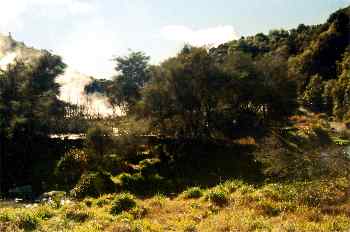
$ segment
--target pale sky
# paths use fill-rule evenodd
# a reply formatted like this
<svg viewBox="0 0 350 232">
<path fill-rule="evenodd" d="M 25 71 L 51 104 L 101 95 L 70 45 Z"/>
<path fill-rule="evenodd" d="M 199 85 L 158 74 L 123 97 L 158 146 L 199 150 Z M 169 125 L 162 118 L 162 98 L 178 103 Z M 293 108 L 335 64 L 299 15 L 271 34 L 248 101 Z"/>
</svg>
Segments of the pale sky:
<svg viewBox="0 0 350 232">
<path fill-rule="evenodd" d="M 267 33 L 270 29 L 292 28 L 301 23 L 308 24 L 317 24 L 325 22 L 331 13 L 350 4 L 350 0 L 210 0 L 47 0 L 0 0 L 0 33 L 6 34 L 10 31 L 15 39 L 24 42 L 30 46 L 49 50 L 63 57 L 64 61 L 71 67 L 82 73 L 100 78 L 109 78 L 113 73 L 112 57 L 127 54 L 128 49 L 144 51 L 148 55 L 152 57 L 152 62 L 156 63 L 170 56 L 175 55 L 185 43 L 200 46 L 209 44 L 216 45 L 242 36 L 251 35 L 261 32 Z"/>
</svg>

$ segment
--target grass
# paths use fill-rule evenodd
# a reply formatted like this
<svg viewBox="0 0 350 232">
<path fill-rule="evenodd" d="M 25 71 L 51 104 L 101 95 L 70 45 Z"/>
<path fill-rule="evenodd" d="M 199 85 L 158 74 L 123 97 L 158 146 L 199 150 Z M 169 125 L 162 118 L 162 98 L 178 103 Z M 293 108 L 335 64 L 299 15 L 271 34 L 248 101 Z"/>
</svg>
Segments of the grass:
<svg viewBox="0 0 350 232">
<path fill-rule="evenodd" d="M 102 195 L 98 198 L 88 198 L 79 202 L 74 202 L 56 209 L 48 205 L 39 205 L 33 208 L 4 207 L 0 209 L 0 231 L 71 231 L 75 232 L 122 231 L 150 231 L 154 232 L 169 231 L 203 232 L 248 231 L 348 231 L 350 227 L 350 201 L 337 202 L 336 199 L 341 198 L 347 184 L 344 179 L 322 181 L 286 183 L 276 183 L 253 186 L 238 180 L 230 180 L 212 188 L 189 188 L 177 196 L 170 198 L 159 194 L 149 198 L 139 198 L 127 193 Z"/>
</svg>

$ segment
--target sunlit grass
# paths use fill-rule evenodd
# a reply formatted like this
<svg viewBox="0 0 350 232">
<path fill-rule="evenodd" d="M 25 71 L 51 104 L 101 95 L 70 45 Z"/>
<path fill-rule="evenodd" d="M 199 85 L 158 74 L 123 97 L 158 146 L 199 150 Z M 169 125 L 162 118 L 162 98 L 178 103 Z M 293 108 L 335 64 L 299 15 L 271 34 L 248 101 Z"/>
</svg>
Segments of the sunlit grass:
<svg viewBox="0 0 350 232">
<path fill-rule="evenodd" d="M 101 196 L 97 198 L 90 198 L 57 208 L 46 205 L 39 205 L 33 208 L 20 208 L 8 207 L 0 209 L 0 231 L 74 231 L 78 232 L 117 231 L 185 231 L 189 232 L 196 231 L 279 231 L 346 231 L 350 229 L 350 201 L 336 201 L 344 195 L 344 188 L 347 184 L 344 179 L 324 181 L 287 183 L 275 183 L 258 186 L 253 186 L 238 180 L 231 180 L 209 189 L 195 188 L 190 188 L 181 193 L 177 197 L 171 198 L 159 194 L 149 198 L 139 198 L 129 194 L 110 194 Z M 112 209 L 117 206 L 117 213 Z"/>
</svg>

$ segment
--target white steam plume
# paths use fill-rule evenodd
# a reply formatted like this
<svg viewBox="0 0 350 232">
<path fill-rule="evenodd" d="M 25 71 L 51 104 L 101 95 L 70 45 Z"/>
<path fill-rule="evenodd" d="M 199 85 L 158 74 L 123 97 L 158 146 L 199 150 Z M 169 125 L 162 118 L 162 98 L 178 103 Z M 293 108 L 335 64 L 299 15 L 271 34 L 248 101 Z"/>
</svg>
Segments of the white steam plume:
<svg viewBox="0 0 350 232">
<path fill-rule="evenodd" d="M 114 113 L 113 108 L 109 103 L 107 97 L 97 93 L 87 95 L 84 90 L 85 86 L 91 83 L 93 79 L 76 71 L 71 69 L 72 68 L 67 68 L 64 74 L 60 75 L 56 80 L 57 83 L 61 85 L 60 92 L 60 99 L 66 102 L 74 104 L 81 105 L 85 106 L 91 114 L 95 115 L 108 116 L 112 115 Z"/>
<path fill-rule="evenodd" d="M 107 97 L 100 94 L 96 93 L 90 95 L 86 95 L 84 90 L 85 86 L 89 84 L 93 79 L 76 71 L 75 71 L 68 67 L 64 73 L 56 78 L 56 82 L 61 86 L 60 90 L 60 94 L 59 98 L 64 101 L 69 103 L 76 104 L 81 106 L 85 106 L 90 114 L 105 117 L 112 115 L 114 112 L 113 107 L 109 103 Z M 4 36 L 0 34 L 0 69 L 6 69 L 8 65 L 14 62 L 17 58 L 29 63 L 40 57 L 42 51 L 32 48 L 27 47 L 22 43 L 17 42 L 13 40 L 11 36 Z"/>
</svg>

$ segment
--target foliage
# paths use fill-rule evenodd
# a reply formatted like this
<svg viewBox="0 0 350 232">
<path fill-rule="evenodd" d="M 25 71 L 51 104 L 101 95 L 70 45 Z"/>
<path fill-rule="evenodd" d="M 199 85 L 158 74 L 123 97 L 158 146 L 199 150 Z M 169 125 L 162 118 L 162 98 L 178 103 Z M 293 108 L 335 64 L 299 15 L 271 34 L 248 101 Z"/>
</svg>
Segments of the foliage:
<svg viewBox="0 0 350 232">
<path fill-rule="evenodd" d="M 225 190 L 219 187 L 211 190 L 207 193 L 206 194 L 206 199 L 207 199 L 212 203 L 215 205 L 221 206 L 225 206 L 228 202 L 229 201 L 228 194 Z"/>
<path fill-rule="evenodd" d="M 88 156 L 83 150 L 77 149 L 74 149 L 70 150 L 66 153 L 64 155 L 58 162 L 55 170 L 55 174 L 62 180 L 65 185 L 66 186 L 70 186 L 70 187 L 76 183 L 84 172 L 87 171 L 89 161 L 89 157 Z"/>
<path fill-rule="evenodd" d="M 124 57 L 117 57 L 113 60 L 117 63 L 115 69 L 120 74 L 114 77 L 113 82 L 111 89 L 110 99 L 112 104 L 118 106 L 122 111 L 126 113 L 132 110 L 138 100 L 140 100 L 140 92 L 142 88 L 146 83 L 149 79 L 149 65 L 148 63 L 150 58 L 141 52 L 131 52 L 128 56 Z"/>
<path fill-rule="evenodd" d="M 110 209 L 111 214 L 119 214 L 123 212 L 124 211 L 128 211 L 136 207 L 136 203 L 135 198 L 133 195 L 126 193 L 122 193 L 118 195 L 117 195 L 113 201 L 112 200 L 112 204 L 111 211 Z"/>
<path fill-rule="evenodd" d="M 294 81 L 287 78 L 286 65 L 281 58 L 264 57 L 266 61 L 262 60 L 256 64 L 250 55 L 240 52 L 229 54 L 221 63 L 217 63 L 213 57 L 203 48 L 185 47 L 177 56 L 169 59 L 160 65 L 151 69 L 151 78 L 142 91 L 142 99 L 138 105 L 137 115 L 150 121 L 150 133 L 180 138 L 195 138 L 230 137 L 246 129 L 253 129 L 271 121 L 279 121 L 292 113 L 296 106 L 296 91 Z"/>
<path fill-rule="evenodd" d="M 184 191 L 182 194 L 185 199 L 196 198 L 200 198 L 203 194 L 202 190 L 198 187 L 194 187 L 190 188 Z"/>
<path fill-rule="evenodd" d="M 70 208 L 65 211 L 64 216 L 66 219 L 75 221 L 76 222 L 80 222 L 80 223 L 84 222 L 90 218 L 91 217 L 88 212 L 87 213 L 84 209 L 74 208 Z"/>
<path fill-rule="evenodd" d="M 322 79 L 320 76 L 316 75 L 316 76 L 311 77 L 310 81 L 306 88 L 302 97 L 302 101 L 304 105 L 312 109 L 313 111 L 318 112 L 322 112 L 323 110 L 323 106 L 324 102 L 323 99 L 323 95 L 322 97 L 324 87 L 323 84 Z"/>
<path fill-rule="evenodd" d="M 53 209 L 48 206 L 44 205 L 45 206 L 40 206 L 40 207 L 34 210 L 34 213 L 37 218 L 41 220 L 47 220 L 55 216 L 55 213 Z"/>
<path fill-rule="evenodd" d="M 111 80 L 101 79 L 93 79 L 93 80 L 91 83 L 84 87 L 84 92 L 87 94 L 101 93 L 102 94 L 108 94 L 108 88 L 111 86 L 112 82 Z"/>
<path fill-rule="evenodd" d="M 331 176 L 348 176 L 349 170 L 348 165 L 350 161 L 345 147 L 347 140 L 331 136 L 329 131 L 321 125 L 321 121 L 313 125 L 309 121 L 309 127 L 303 130 L 287 131 L 274 132 L 264 138 L 256 152 L 256 157 L 263 165 L 264 172 L 269 178 L 278 179 L 288 179 L 293 180 L 297 179 L 304 180 L 316 179 Z"/>
<path fill-rule="evenodd" d="M 174 187 L 171 181 L 166 179 L 158 174 L 154 174 L 146 176 L 141 175 L 140 173 L 132 174 L 123 173 L 118 176 L 117 177 L 117 181 L 123 190 L 142 195 L 145 195 L 159 193 L 167 193 L 171 191 Z"/>
<path fill-rule="evenodd" d="M 55 82 L 55 78 L 59 75 L 63 73 L 65 66 L 59 57 L 44 51 L 40 55 L 30 63 L 19 60 L 14 64 L 8 65 L 7 69 L 0 71 L 0 132 L 1 150 L 0 154 L 1 166 L 1 175 L 0 184 L 3 191 L 9 188 L 10 183 L 16 183 L 21 177 L 25 179 L 24 170 L 29 171 L 30 165 L 36 158 L 35 150 L 39 140 L 47 137 L 55 126 L 55 122 L 64 115 L 63 103 L 57 97 L 59 93 L 59 85 Z"/>
<path fill-rule="evenodd" d="M 86 134 L 86 145 L 88 153 L 90 154 L 96 166 L 100 165 L 109 151 L 113 144 L 112 131 L 110 128 L 105 126 L 101 124 L 97 124 L 93 127 L 89 128 Z"/>
<path fill-rule="evenodd" d="M 111 193 L 111 192 L 115 191 L 115 185 L 111 179 L 110 176 L 99 172 L 95 172 L 93 173 L 86 173 L 82 175 L 79 181 L 76 185 L 71 191 L 71 196 L 77 198 L 83 198 L 89 196 L 96 196 L 107 193 Z"/>
<path fill-rule="evenodd" d="M 32 212 L 28 212 L 24 210 L 20 210 L 15 213 L 12 213 L 8 211 L 0 212 L 0 224 L 7 223 L 13 223 L 14 225 L 13 227 L 25 230 L 26 231 L 31 231 L 35 230 L 38 226 L 39 224 L 39 220 Z"/>
</svg>

